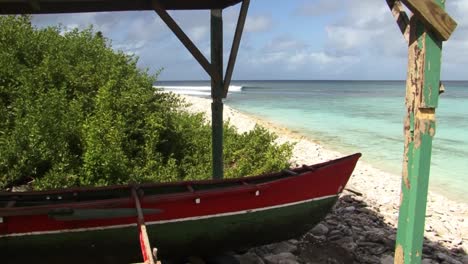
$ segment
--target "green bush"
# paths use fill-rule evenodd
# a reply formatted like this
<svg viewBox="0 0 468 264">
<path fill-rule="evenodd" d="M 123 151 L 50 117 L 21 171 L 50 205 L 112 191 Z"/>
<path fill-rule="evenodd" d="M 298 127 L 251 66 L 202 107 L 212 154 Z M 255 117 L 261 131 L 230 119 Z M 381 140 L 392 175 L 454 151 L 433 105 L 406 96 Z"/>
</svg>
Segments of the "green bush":
<svg viewBox="0 0 468 264">
<path fill-rule="evenodd" d="M 32 180 L 35 189 L 60 188 L 74 186 L 96 186 L 137 182 L 171 181 L 208 178 L 211 174 L 211 129 L 201 115 L 194 115 L 180 110 L 183 103 L 177 96 L 157 91 L 152 86 L 158 74 L 152 75 L 136 66 L 137 58 L 112 49 L 107 39 L 103 38 L 100 32 L 95 33 L 92 28 L 81 31 L 64 32 L 61 27 L 35 28 L 27 16 L 2 16 L 0 20 L 0 189 Z M 236 177 L 272 171 L 287 167 L 291 152 L 291 145 L 278 145 L 274 143 L 275 136 L 263 128 L 257 127 L 251 132 L 240 134 L 229 124 L 225 124 L 225 171 L 227 177 Z"/>
</svg>

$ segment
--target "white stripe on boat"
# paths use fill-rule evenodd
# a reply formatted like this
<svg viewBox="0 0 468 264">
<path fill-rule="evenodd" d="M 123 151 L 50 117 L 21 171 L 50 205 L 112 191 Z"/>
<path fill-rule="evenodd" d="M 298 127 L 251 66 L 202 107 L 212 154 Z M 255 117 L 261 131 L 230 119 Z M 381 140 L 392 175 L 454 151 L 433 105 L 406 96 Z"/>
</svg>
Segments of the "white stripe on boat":
<svg viewBox="0 0 468 264">
<path fill-rule="evenodd" d="M 199 216 L 182 218 L 167 220 L 162 220 L 149 222 L 145 222 L 147 226 L 152 225 L 170 223 L 180 222 L 187 221 L 193 221 L 212 218 L 228 216 L 244 214 L 257 212 L 274 209 L 291 206 L 314 201 L 322 200 L 338 196 L 337 194 L 335 195 L 331 195 L 295 202 L 266 207 L 232 212 Z M 117 225 L 102 227 L 81 228 L 75 229 L 67 229 L 48 231 L 41 231 L 31 232 L 0 235 L 0 238 L 7 237 L 13 237 L 35 235 L 55 234 L 60 233 L 68 233 L 77 232 L 92 231 L 101 230 L 114 229 L 137 226 L 136 222 L 131 224 Z"/>
</svg>

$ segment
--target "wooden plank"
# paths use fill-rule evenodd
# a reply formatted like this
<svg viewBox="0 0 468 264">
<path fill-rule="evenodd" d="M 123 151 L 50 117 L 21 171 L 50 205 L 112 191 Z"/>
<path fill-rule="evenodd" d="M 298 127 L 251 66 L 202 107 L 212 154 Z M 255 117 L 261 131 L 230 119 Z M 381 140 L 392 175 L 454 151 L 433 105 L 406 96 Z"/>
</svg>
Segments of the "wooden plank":
<svg viewBox="0 0 468 264">
<path fill-rule="evenodd" d="M 147 236 L 146 226 L 144 220 L 143 214 L 139 198 L 135 188 L 132 188 L 132 195 L 135 202 L 136 210 L 138 215 L 137 220 L 139 231 L 141 249 L 143 257 L 145 263 L 151 264 L 155 264 L 153 257 L 151 248 L 148 235 Z"/>
<path fill-rule="evenodd" d="M 150 0 L 114 0 L 112 1 L 106 0 L 23 0 L 0 0 L 0 14 L 34 14 L 57 13 L 97 12 L 128 11 L 153 10 Z M 241 0 L 168 0 L 158 0 L 166 10 L 201 10 L 222 9 L 239 3 Z"/>
<path fill-rule="evenodd" d="M 298 173 L 288 169 L 283 169 L 282 172 L 292 175 L 298 175 Z"/>
<path fill-rule="evenodd" d="M 419 17 L 421 21 L 425 24 L 427 28 L 431 29 L 440 39 L 444 41 L 448 40 L 455 29 L 457 24 L 444 10 L 439 3 L 441 2 L 437 0 L 401 0 L 411 11 Z"/>
<path fill-rule="evenodd" d="M 158 0 L 151 0 L 152 4 L 155 11 L 166 24 L 172 31 L 181 42 L 189 51 L 192 55 L 199 63 L 210 76 L 210 77 L 218 82 L 222 81 L 222 74 L 219 74 L 216 70 L 208 61 L 197 47 L 183 31 L 167 12 L 161 5 Z"/>
<path fill-rule="evenodd" d="M 191 193 L 195 192 L 194 188 L 189 184 L 188 183 L 187 188 L 189 191 L 189 192 L 193 192 Z"/>
<path fill-rule="evenodd" d="M 28 2 L 31 7 L 35 12 L 39 12 L 40 10 L 40 5 L 38 0 L 28 0 Z"/>
<path fill-rule="evenodd" d="M 432 146 L 432 140 L 435 133 L 435 110 L 437 106 L 439 93 L 442 40 L 429 33 L 426 25 L 416 15 L 410 19 L 410 31 L 407 80 L 406 87 L 406 114 L 404 127 L 405 145 L 403 163 L 401 201 L 399 215 L 395 256 L 395 263 L 420 263 L 421 261 L 428 187 Z M 441 0 L 436 0 L 442 5 Z"/>
<path fill-rule="evenodd" d="M 212 105 L 212 161 L 213 179 L 222 179 L 224 174 L 223 153 L 223 104 L 222 100 L 223 94 L 223 81 L 212 79 L 211 82 L 211 95 L 213 100 Z M 216 70 L 216 74 L 222 76 L 223 70 L 223 28 L 222 9 L 211 10 L 211 62 Z"/>
<path fill-rule="evenodd" d="M 13 207 L 16 203 L 16 200 L 12 200 L 10 201 L 6 204 L 5 208 L 9 208 Z"/>
<path fill-rule="evenodd" d="M 398 25 L 400 30 L 404 37 L 407 42 L 409 42 L 409 20 L 408 16 L 404 10 L 400 0 L 386 0 L 387 3 Z"/>
<path fill-rule="evenodd" d="M 229 59 L 225 75 L 224 84 L 224 90 L 223 97 L 226 98 L 231 81 L 234 68 L 237 57 L 239 47 L 245 23 L 250 2 L 250 0 L 244 0 L 241 6 L 240 10 L 237 24 L 233 41 L 232 45 Z"/>
</svg>

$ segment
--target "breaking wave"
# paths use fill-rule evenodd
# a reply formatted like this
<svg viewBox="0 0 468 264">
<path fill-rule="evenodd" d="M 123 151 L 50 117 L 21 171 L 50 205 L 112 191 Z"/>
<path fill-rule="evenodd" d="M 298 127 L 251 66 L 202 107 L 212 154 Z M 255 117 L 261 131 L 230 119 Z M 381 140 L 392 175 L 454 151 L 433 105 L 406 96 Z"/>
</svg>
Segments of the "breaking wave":
<svg viewBox="0 0 468 264">
<path fill-rule="evenodd" d="M 163 89 L 165 91 L 172 92 L 176 94 L 190 95 L 203 96 L 210 96 L 211 94 L 211 86 L 154 86 L 154 87 Z M 243 86 L 242 86 L 233 85 L 229 86 L 229 92 L 227 93 L 237 93 L 242 92 L 243 88 Z"/>
</svg>

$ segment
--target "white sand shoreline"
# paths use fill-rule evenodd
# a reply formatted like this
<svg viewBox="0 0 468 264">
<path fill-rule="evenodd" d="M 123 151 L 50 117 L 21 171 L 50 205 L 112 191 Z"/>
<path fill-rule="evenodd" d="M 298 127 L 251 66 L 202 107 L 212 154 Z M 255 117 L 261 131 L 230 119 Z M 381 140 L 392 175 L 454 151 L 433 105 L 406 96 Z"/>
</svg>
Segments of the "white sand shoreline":
<svg viewBox="0 0 468 264">
<path fill-rule="evenodd" d="M 428 197 L 425 235 L 429 240 L 440 243 L 448 248 L 462 248 L 468 253 L 468 204 L 451 200 L 439 194 L 430 191 Z M 363 194 L 364 201 L 374 210 L 383 216 L 388 225 L 396 227 L 398 218 L 398 209 L 400 197 L 400 176 L 380 170 L 360 160 L 347 186 Z M 277 134 L 278 136 L 277 143 L 291 142 L 295 144 L 291 161 L 293 165 L 312 164 L 344 156 L 344 154 L 324 148 L 323 146 L 304 136 L 272 123 L 246 114 L 225 105 L 224 110 L 224 119 L 230 121 L 241 133 L 253 129 L 256 124 L 260 125 Z M 204 114 L 207 120 L 211 120 L 211 100 L 197 97 L 182 95 L 186 102 L 192 105 L 185 109 L 190 112 L 200 112 Z"/>
</svg>

